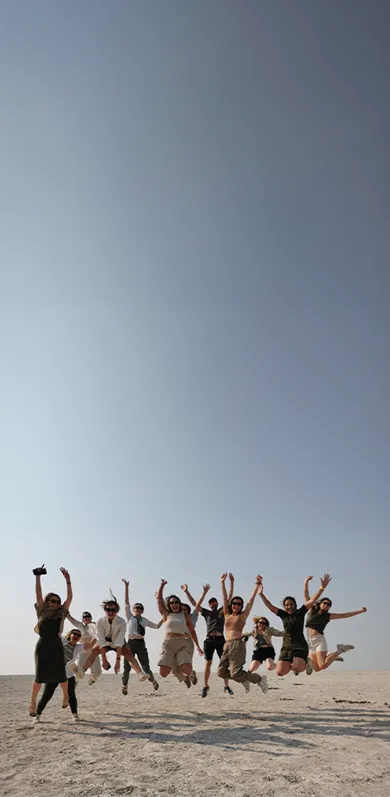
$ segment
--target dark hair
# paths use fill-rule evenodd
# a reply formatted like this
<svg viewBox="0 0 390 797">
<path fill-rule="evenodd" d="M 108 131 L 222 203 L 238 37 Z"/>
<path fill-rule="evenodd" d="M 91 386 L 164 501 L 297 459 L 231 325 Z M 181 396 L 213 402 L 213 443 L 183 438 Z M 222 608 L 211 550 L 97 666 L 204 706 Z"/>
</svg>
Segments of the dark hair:
<svg viewBox="0 0 390 797">
<path fill-rule="evenodd" d="M 190 605 L 186 603 L 182 603 L 181 606 L 182 606 L 182 610 L 187 609 L 189 614 L 191 614 L 191 609 Z"/>
<path fill-rule="evenodd" d="M 283 600 L 283 607 L 287 600 L 294 602 L 295 606 L 296 609 L 297 607 L 297 603 L 295 598 L 291 596 L 286 596 Z"/>
<path fill-rule="evenodd" d="M 332 600 L 328 597 L 324 596 L 318 601 L 318 605 L 319 605 L 325 600 L 329 602 L 331 607 L 332 605 Z"/>
<path fill-rule="evenodd" d="M 87 611 L 84 611 L 82 615 L 83 619 L 85 617 L 91 617 L 92 619 L 92 615 L 91 612 Z"/>
<path fill-rule="evenodd" d="M 50 598 L 55 597 L 59 599 L 61 604 L 62 604 L 61 598 L 58 594 L 53 592 L 50 592 L 46 594 L 44 598 L 44 603 L 48 603 L 50 599 Z"/>
<path fill-rule="evenodd" d="M 214 601 L 215 602 L 218 604 L 218 601 L 215 597 L 211 597 L 208 602 L 209 604 Z"/>
<path fill-rule="evenodd" d="M 268 627 L 270 626 L 269 622 L 267 618 L 262 616 L 255 616 L 254 618 L 253 616 L 253 621 L 256 625 L 257 624 L 262 621 Z"/>
<path fill-rule="evenodd" d="M 170 606 L 170 602 L 173 598 L 179 602 L 180 608 L 179 610 L 181 613 L 182 609 L 182 603 L 178 596 L 173 594 L 170 594 L 165 600 L 166 611 L 171 614 L 172 610 Z"/>
<path fill-rule="evenodd" d="M 139 608 L 143 611 L 144 611 L 144 607 L 142 603 L 138 601 L 133 604 L 133 609 L 140 607 Z"/>
<path fill-rule="evenodd" d="M 102 607 L 105 611 L 109 606 L 115 606 L 118 612 L 120 609 L 120 607 L 116 599 L 114 598 L 115 599 L 111 599 L 103 601 L 102 606 Z"/>
<path fill-rule="evenodd" d="M 244 601 L 242 597 L 237 595 L 235 597 L 234 595 L 231 601 L 228 605 L 228 608 L 229 614 L 232 614 L 232 603 L 239 600 L 240 602 L 241 600 L 242 607 L 240 611 L 240 614 L 243 610 L 244 605 Z"/>
</svg>

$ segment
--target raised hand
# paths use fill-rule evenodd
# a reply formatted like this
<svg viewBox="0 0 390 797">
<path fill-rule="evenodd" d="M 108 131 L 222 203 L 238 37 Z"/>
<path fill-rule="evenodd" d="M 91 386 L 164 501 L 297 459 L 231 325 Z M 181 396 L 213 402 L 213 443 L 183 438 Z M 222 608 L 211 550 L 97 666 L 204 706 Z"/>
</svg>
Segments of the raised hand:
<svg viewBox="0 0 390 797">
<path fill-rule="evenodd" d="M 129 581 L 124 578 L 122 578 L 122 582 L 124 583 L 125 587 L 129 587 Z"/>
<path fill-rule="evenodd" d="M 165 587 L 167 585 L 168 581 L 164 579 L 161 579 L 161 587 Z"/>
<path fill-rule="evenodd" d="M 230 581 L 234 581 L 234 577 L 232 573 L 230 571 L 228 574 Z"/>
<path fill-rule="evenodd" d="M 258 585 L 262 584 L 262 576 L 258 574 L 256 577 L 256 579 L 255 583 L 259 584 Z"/>
<path fill-rule="evenodd" d="M 322 579 L 321 577 L 321 585 L 324 590 L 327 587 L 331 580 L 331 578 L 330 574 L 326 573 L 325 573 L 323 577 Z"/>
<path fill-rule="evenodd" d="M 223 582 L 225 582 L 227 577 L 227 573 L 225 573 L 221 575 L 221 582 L 225 583 Z"/>
<path fill-rule="evenodd" d="M 70 576 L 68 570 L 67 570 L 63 567 L 61 567 L 60 570 L 66 581 L 69 582 L 70 580 Z"/>
<path fill-rule="evenodd" d="M 188 590 L 188 585 L 186 584 L 185 584 L 181 585 L 181 587 L 182 591 L 186 593 Z"/>
<path fill-rule="evenodd" d="M 311 575 L 307 577 L 306 576 L 305 582 L 308 582 L 312 580 L 313 578 L 313 576 Z"/>
<path fill-rule="evenodd" d="M 263 581 L 262 577 L 260 577 L 261 579 L 258 586 L 258 595 L 262 595 L 263 591 Z"/>
<path fill-rule="evenodd" d="M 362 614 L 363 613 L 367 612 L 367 608 L 363 606 L 361 610 Z"/>
<path fill-rule="evenodd" d="M 210 584 L 207 583 L 203 585 L 203 589 L 204 593 L 207 593 L 210 589 Z"/>
</svg>

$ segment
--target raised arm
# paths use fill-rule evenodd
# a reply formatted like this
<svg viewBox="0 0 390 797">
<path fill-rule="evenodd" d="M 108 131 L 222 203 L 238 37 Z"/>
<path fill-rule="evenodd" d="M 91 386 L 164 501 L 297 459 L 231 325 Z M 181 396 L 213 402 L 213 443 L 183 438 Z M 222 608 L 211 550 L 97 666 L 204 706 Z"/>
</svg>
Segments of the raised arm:
<svg viewBox="0 0 390 797">
<path fill-rule="evenodd" d="M 189 591 L 188 585 L 184 583 L 181 587 L 187 598 L 191 604 L 195 609 L 197 611 L 196 607 L 197 605 L 195 600 Z"/>
<path fill-rule="evenodd" d="M 60 570 L 64 577 L 66 581 L 67 587 L 67 594 L 66 599 L 63 605 L 64 609 L 68 610 L 70 605 L 72 601 L 73 595 L 70 576 L 68 571 L 65 568 L 61 567 Z"/>
<path fill-rule="evenodd" d="M 205 597 L 207 593 L 210 589 L 210 584 L 206 583 L 203 587 L 203 591 L 195 607 L 195 611 L 200 612 L 202 608 L 202 604 Z"/>
<path fill-rule="evenodd" d="M 344 619 L 359 615 L 359 614 L 364 613 L 367 611 L 367 607 L 363 607 L 359 610 L 350 612 L 342 613 L 330 613 L 330 618 L 331 620 L 338 619 Z"/>
<path fill-rule="evenodd" d="M 234 589 L 234 577 L 232 573 L 230 573 L 228 574 L 230 582 L 230 587 L 227 600 L 229 605 L 233 597 Z"/>
<path fill-rule="evenodd" d="M 309 586 L 309 582 L 312 580 L 313 576 L 309 576 L 305 579 L 304 584 L 304 603 L 307 603 L 310 599 Z"/>
<path fill-rule="evenodd" d="M 43 597 L 41 583 L 41 576 L 36 574 L 35 579 L 36 579 L 35 584 L 36 603 L 38 607 L 39 606 L 43 604 Z"/>
<path fill-rule="evenodd" d="M 259 574 L 256 578 L 255 586 L 253 591 L 250 597 L 243 613 L 242 612 L 242 616 L 245 620 L 246 621 L 250 612 L 252 609 L 255 598 L 258 593 L 259 586 L 260 586 L 262 582 L 261 577 Z"/>
<path fill-rule="evenodd" d="M 125 587 L 125 612 L 126 620 L 129 621 L 131 616 L 132 616 L 132 613 L 130 609 L 129 592 L 129 581 L 123 578 L 122 581 L 124 583 Z"/>
<path fill-rule="evenodd" d="M 263 590 L 263 586 L 262 579 L 258 588 L 258 593 L 262 599 L 264 603 L 270 611 L 277 615 L 278 613 L 278 608 L 271 603 L 266 597 L 264 594 Z"/>
<path fill-rule="evenodd" d="M 223 600 L 223 609 L 224 615 L 228 615 L 229 611 L 228 607 L 228 603 L 226 587 L 226 583 L 227 573 L 224 573 L 221 577 L 222 596 Z"/>
<path fill-rule="evenodd" d="M 164 620 L 166 618 L 167 612 L 165 604 L 163 598 L 163 591 L 165 586 L 168 582 L 164 579 L 162 579 L 157 594 L 157 601 L 158 609 Z"/>
<path fill-rule="evenodd" d="M 186 619 L 186 624 L 189 631 L 190 635 L 196 646 L 199 654 L 203 656 L 203 652 L 199 645 L 198 638 L 192 622 L 191 616 L 187 614 Z"/>
<path fill-rule="evenodd" d="M 73 617 L 69 612 L 66 618 L 74 628 L 76 628 L 82 632 L 82 633 L 85 632 L 85 627 L 82 622 Z"/>
<path fill-rule="evenodd" d="M 331 580 L 331 576 L 327 573 L 321 579 L 321 586 L 317 591 L 312 598 L 305 602 L 306 609 L 310 609 L 316 603 L 321 596 Z"/>
</svg>

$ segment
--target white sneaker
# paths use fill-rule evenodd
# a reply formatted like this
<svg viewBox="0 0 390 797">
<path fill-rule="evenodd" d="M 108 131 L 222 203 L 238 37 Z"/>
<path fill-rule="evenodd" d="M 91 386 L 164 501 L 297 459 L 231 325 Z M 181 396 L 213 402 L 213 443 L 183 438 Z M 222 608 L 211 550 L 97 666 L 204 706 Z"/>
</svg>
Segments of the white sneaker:
<svg viewBox="0 0 390 797">
<path fill-rule="evenodd" d="M 338 654 L 344 653 L 350 650 L 352 650 L 354 649 L 354 645 L 338 644 L 336 649 Z"/>
<path fill-rule="evenodd" d="M 72 714 L 72 718 L 73 722 L 78 723 L 76 722 L 80 722 L 80 719 L 77 713 L 76 714 Z"/>
<path fill-rule="evenodd" d="M 250 689 L 250 682 L 248 681 L 244 681 L 243 684 L 244 690 L 245 688 L 246 693 L 249 693 Z"/>
<path fill-rule="evenodd" d="M 261 680 L 259 684 L 260 687 L 263 693 L 265 694 L 267 693 L 269 688 L 268 685 L 267 677 L 263 675 L 262 677 L 261 675 Z"/>
<path fill-rule="evenodd" d="M 36 715 L 32 720 L 32 725 L 34 726 L 40 723 L 40 719 L 39 715 Z"/>
<path fill-rule="evenodd" d="M 144 672 L 141 672 L 138 674 L 138 678 L 140 682 L 144 682 L 145 680 L 149 680 L 149 676 L 148 673 Z"/>
<path fill-rule="evenodd" d="M 313 668 L 310 662 L 308 661 L 306 665 L 306 666 L 305 670 L 307 675 L 311 675 L 313 672 Z"/>
</svg>

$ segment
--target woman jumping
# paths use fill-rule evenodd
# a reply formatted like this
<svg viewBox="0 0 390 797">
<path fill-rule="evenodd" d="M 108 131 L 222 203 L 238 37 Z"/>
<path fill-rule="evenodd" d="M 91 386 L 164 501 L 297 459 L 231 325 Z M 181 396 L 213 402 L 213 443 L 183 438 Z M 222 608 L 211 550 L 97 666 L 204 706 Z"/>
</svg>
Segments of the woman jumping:
<svg viewBox="0 0 390 797">
<path fill-rule="evenodd" d="M 125 613 L 127 622 L 126 633 L 126 640 L 125 645 L 138 660 L 143 669 L 148 675 L 154 689 L 158 690 L 159 686 L 150 667 L 148 651 L 145 642 L 145 638 L 146 626 L 158 630 L 162 624 L 162 620 L 158 623 L 154 623 L 143 616 L 144 608 L 143 604 L 138 602 L 133 604 L 133 611 L 131 611 L 129 597 L 129 580 L 122 579 L 125 586 Z M 127 658 L 125 658 L 122 679 L 122 694 L 126 696 L 128 693 L 128 683 L 131 669 L 131 665 Z"/>
<path fill-rule="evenodd" d="M 170 595 L 164 602 L 163 595 L 164 587 L 168 582 L 162 578 L 157 595 L 157 605 L 163 620 L 163 627 L 165 631 L 165 635 L 159 660 L 160 674 L 163 678 L 167 677 L 173 670 L 178 671 L 185 676 L 190 676 L 192 672 L 192 659 L 187 642 L 186 626 L 200 656 L 204 654 L 199 646 L 198 639 L 191 620 L 190 613 L 186 616 L 183 610 L 181 600 L 175 595 Z"/>
<path fill-rule="evenodd" d="M 310 658 L 314 671 L 317 672 L 327 669 L 334 661 L 343 661 L 341 654 L 353 649 L 354 645 L 344 644 L 338 644 L 334 653 L 328 653 L 328 648 L 327 641 L 324 634 L 324 629 L 331 620 L 344 619 L 358 615 L 367 611 L 366 606 L 356 611 L 337 614 L 330 612 L 332 602 L 328 597 L 323 597 L 319 602 L 315 603 L 307 614 L 306 625 L 308 635 L 309 651 Z M 306 578 L 304 585 L 304 601 L 310 601 L 309 588 L 309 581 L 312 580 L 312 575 Z"/>
<path fill-rule="evenodd" d="M 77 665 L 79 657 L 83 655 L 84 650 L 92 647 L 95 640 L 91 639 L 85 644 L 80 644 L 81 632 L 78 628 L 74 628 L 61 638 L 63 647 L 68 688 L 69 706 L 71 710 L 73 722 L 79 722 L 77 699 L 75 693 L 76 683 L 75 672 L 78 671 Z M 44 690 L 42 696 L 39 701 L 37 707 L 36 715 L 33 720 L 33 724 L 40 722 L 40 717 L 45 707 L 52 697 L 59 683 L 50 682 L 45 684 Z"/>
<path fill-rule="evenodd" d="M 308 600 L 298 610 L 295 598 L 288 596 L 283 601 L 283 609 L 277 608 L 264 596 L 262 578 L 259 586 L 258 593 L 269 610 L 281 618 L 284 627 L 283 641 L 275 673 L 279 676 L 287 675 L 291 670 L 296 674 L 306 670 L 307 674 L 312 674 L 312 668 L 308 663 L 308 646 L 303 632 L 305 615 L 317 601 L 331 580 L 329 574 L 325 574 L 321 581 L 321 586 L 317 591 L 313 598 Z"/>
<path fill-rule="evenodd" d="M 270 626 L 268 619 L 265 617 L 253 617 L 254 627 L 253 631 L 248 634 L 244 632 L 245 642 L 250 635 L 254 638 L 254 648 L 251 663 L 249 667 L 249 672 L 255 672 L 265 661 L 266 670 L 271 671 L 277 667 L 274 661 L 276 654 L 275 650 L 272 644 L 272 637 L 283 637 L 283 632 Z"/>
</svg>

